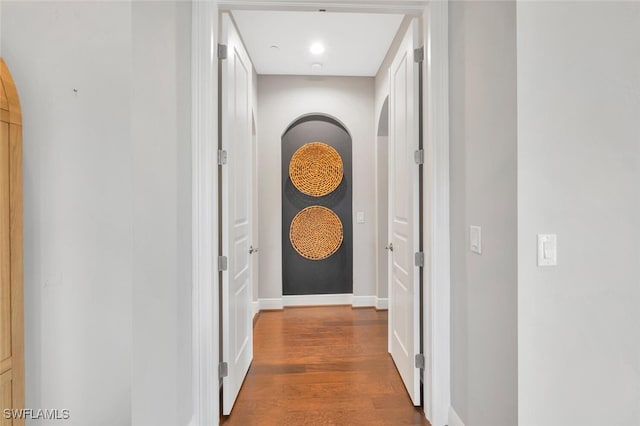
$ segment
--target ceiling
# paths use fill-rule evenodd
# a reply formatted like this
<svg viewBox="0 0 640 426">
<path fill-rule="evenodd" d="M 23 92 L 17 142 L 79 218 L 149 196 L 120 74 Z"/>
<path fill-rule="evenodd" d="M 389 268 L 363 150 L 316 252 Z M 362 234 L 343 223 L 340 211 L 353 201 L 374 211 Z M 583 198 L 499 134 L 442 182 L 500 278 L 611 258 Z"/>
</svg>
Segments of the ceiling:
<svg viewBox="0 0 640 426">
<path fill-rule="evenodd" d="M 266 11 L 239 10 L 231 12 L 258 74 L 357 76 L 375 76 L 404 17 L 400 14 L 378 14 L 319 12 Z M 325 49 L 322 54 L 315 55 L 310 52 L 310 45 L 321 42 Z"/>
</svg>

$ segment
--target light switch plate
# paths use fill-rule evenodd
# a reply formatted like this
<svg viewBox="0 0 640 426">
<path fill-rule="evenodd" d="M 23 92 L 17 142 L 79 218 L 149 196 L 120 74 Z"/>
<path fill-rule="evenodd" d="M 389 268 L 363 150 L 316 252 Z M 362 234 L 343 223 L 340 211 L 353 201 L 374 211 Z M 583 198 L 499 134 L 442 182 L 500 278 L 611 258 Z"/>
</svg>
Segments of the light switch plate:
<svg viewBox="0 0 640 426">
<path fill-rule="evenodd" d="M 365 216 L 364 212 L 360 211 L 361 212 L 357 212 L 356 221 L 357 223 L 362 224 L 365 222 Z"/>
<path fill-rule="evenodd" d="M 553 266 L 557 265 L 557 234 L 538 234 L 538 243 L 537 262 L 538 266 Z"/>
<path fill-rule="evenodd" d="M 470 234 L 469 232 L 470 238 L 469 237 L 470 244 L 470 250 L 475 253 L 482 254 L 482 231 L 480 226 L 475 226 L 471 225 L 470 228 Z"/>
</svg>

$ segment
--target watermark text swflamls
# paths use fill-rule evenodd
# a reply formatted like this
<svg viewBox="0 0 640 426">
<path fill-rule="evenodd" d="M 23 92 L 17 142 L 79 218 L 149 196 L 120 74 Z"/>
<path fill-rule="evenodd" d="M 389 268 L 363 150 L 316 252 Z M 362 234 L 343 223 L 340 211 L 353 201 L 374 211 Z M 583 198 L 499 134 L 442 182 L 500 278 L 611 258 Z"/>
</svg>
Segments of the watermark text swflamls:
<svg viewBox="0 0 640 426">
<path fill-rule="evenodd" d="M 70 419 L 70 410 L 66 409 L 28 409 L 3 409 L 3 415 L 4 419 L 28 419 L 35 420 L 33 419 L 46 420 L 66 420 Z"/>
</svg>

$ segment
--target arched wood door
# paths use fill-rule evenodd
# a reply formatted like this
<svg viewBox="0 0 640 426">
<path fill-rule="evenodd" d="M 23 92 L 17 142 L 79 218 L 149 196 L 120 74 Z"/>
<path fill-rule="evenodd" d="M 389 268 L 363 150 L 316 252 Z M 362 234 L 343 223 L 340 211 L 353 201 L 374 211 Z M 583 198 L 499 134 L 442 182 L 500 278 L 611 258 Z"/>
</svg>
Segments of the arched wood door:
<svg viewBox="0 0 640 426">
<path fill-rule="evenodd" d="M 24 333 L 23 300 L 23 241 L 22 232 L 23 224 L 22 195 L 22 121 L 20 103 L 14 82 L 4 61 L 0 58 L 0 399 L 1 403 L 0 420 L 2 425 L 24 425 L 24 419 L 6 419 L 5 409 L 24 409 Z"/>
</svg>

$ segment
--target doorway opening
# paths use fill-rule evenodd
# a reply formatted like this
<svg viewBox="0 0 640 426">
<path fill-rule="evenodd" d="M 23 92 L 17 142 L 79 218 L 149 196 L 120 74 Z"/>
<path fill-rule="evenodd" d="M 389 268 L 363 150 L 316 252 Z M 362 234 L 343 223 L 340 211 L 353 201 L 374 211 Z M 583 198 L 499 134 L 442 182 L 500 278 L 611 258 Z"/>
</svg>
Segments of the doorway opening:
<svg viewBox="0 0 640 426">
<path fill-rule="evenodd" d="M 389 147 L 388 143 L 389 131 L 389 98 L 387 94 L 384 100 L 378 120 L 377 128 L 376 147 L 376 195 L 377 217 L 376 228 L 377 226 L 377 255 L 376 260 L 377 276 L 377 292 L 379 300 L 388 300 L 389 266 L 388 268 L 389 233 L 388 221 L 389 203 L 388 197 L 389 189 L 388 175 L 389 171 L 388 162 L 388 157 Z M 376 308 L 387 308 L 388 302 L 381 306 L 379 304 Z"/>
<path fill-rule="evenodd" d="M 446 5 L 429 5 L 427 14 L 426 2 L 403 2 L 399 10 L 397 2 L 390 2 L 383 4 L 377 1 L 375 6 L 369 3 L 355 4 L 345 1 L 339 1 L 331 4 L 344 12 L 386 12 L 397 12 L 406 13 L 413 16 L 420 16 L 424 23 L 423 27 L 428 30 L 419 38 L 430 45 L 425 51 L 429 55 L 430 64 L 425 72 L 428 77 L 424 92 L 429 94 L 429 111 L 425 111 L 425 122 L 433 126 L 424 137 L 428 139 L 436 133 L 438 142 L 446 127 L 446 120 L 434 120 L 438 115 L 437 111 L 444 111 L 441 100 L 445 99 L 446 106 L 446 73 L 441 72 L 446 69 L 446 43 L 441 43 L 442 38 L 446 36 Z M 207 84 L 211 79 L 207 77 L 211 73 L 216 74 L 216 70 L 201 58 L 206 58 L 207 52 L 215 52 L 217 36 L 211 33 L 211 28 L 217 28 L 218 9 L 215 5 L 205 4 L 196 4 L 194 10 L 194 66 L 198 69 L 194 74 L 194 113 L 196 117 L 194 121 L 194 182 L 204 182 L 203 177 L 213 176 L 215 183 L 215 176 L 208 167 L 206 161 L 200 161 L 202 152 L 206 153 L 205 144 L 198 143 L 208 134 L 215 134 L 217 125 L 210 129 L 202 117 L 218 115 L 206 114 L 213 108 L 202 98 L 207 98 L 212 93 L 217 96 L 215 88 L 211 91 Z M 201 286 L 207 278 L 205 273 L 199 274 L 201 267 L 207 268 L 206 259 L 213 259 L 213 256 L 203 256 L 209 249 L 206 244 L 201 247 L 194 241 L 194 258 L 205 259 L 201 266 L 194 261 L 194 285 L 196 289 L 194 293 L 194 372 L 204 372 L 211 367 L 207 367 L 205 361 L 215 359 L 216 351 L 212 351 L 206 336 L 206 326 L 199 321 L 208 317 L 207 310 L 211 307 L 204 303 L 196 303 L 203 299 L 197 298 L 197 294 L 206 294 L 208 290 Z M 440 377 L 444 378 L 448 377 L 448 370 L 440 353 L 429 360 L 427 367 L 432 370 L 433 365 L 438 365 L 437 374 L 429 374 L 429 380 L 434 383 L 425 384 L 425 408 L 430 418 L 446 419 L 446 411 L 448 407 L 448 388 L 442 383 L 437 383 Z M 197 395 L 194 410 L 198 419 L 209 419 L 213 421 L 204 423 L 216 423 L 210 405 L 212 388 L 207 375 L 204 381 L 198 380 L 193 392 Z M 273 10 L 313 10 L 315 5 L 310 3 L 278 2 L 271 2 L 269 8 Z M 255 3 L 239 1 L 223 0 L 218 2 L 219 6 L 226 9 L 250 9 L 256 7 Z M 204 227 L 210 222 L 209 218 L 218 221 L 213 208 L 210 215 L 203 214 L 196 218 L 196 223 L 194 227 L 194 239 L 198 239 L 197 229 Z M 425 317 L 425 324 L 434 327 L 432 319 L 446 321 L 448 308 L 443 306 L 442 312 L 430 312 Z M 279 305 L 270 293 L 262 293 L 262 286 L 258 295 L 263 298 L 260 302 L 265 301 L 265 307 L 282 307 L 282 300 Z M 446 175 L 444 167 L 435 169 L 439 175 L 430 170 L 426 180 L 436 177 L 429 184 L 432 188 Z M 430 211 L 425 213 L 425 217 L 429 222 L 425 227 L 426 232 L 434 230 L 434 222 L 447 215 L 430 215 Z M 206 186 L 196 188 L 197 195 L 194 199 L 194 207 L 197 207 L 198 200 L 207 198 L 212 192 L 202 191 Z M 437 203 L 429 203 L 430 209 L 443 206 L 442 201 L 444 197 L 438 191 L 434 191 Z M 447 270 L 446 265 L 437 262 L 433 267 L 432 276 Z M 426 146 L 427 150 L 437 148 L 434 152 L 434 158 L 440 158 L 443 146 L 437 145 Z M 369 138 L 372 143 L 371 151 L 374 156 L 377 149 L 375 133 Z M 258 111 L 257 124 L 257 134 L 262 135 L 260 111 Z M 429 287 L 425 294 L 425 301 L 430 302 L 433 290 Z M 376 196 L 376 179 L 372 179 L 367 183 L 373 188 L 372 192 Z M 260 163 L 264 163 L 260 142 L 258 142 L 258 156 Z M 448 339 L 436 341 L 438 347 L 446 348 Z M 430 339 L 434 337 L 433 330 L 425 331 L 425 338 Z M 371 245 L 379 245 L 379 239 L 372 235 Z M 321 79 L 311 77 L 307 80 L 321 84 Z M 261 252 L 265 251 L 265 240 L 261 238 Z M 434 62 L 438 68 L 437 72 L 430 74 Z M 215 326 L 217 317 L 214 309 L 212 317 Z M 260 175 L 260 189 L 266 180 Z M 213 275 L 210 280 L 216 284 L 217 277 Z M 260 230 L 265 229 L 264 223 L 260 220 Z M 214 232 L 209 234 L 216 240 L 218 235 Z M 427 245 L 433 246 L 433 240 L 429 239 Z M 378 289 L 377 280 L 374 280 L 373 286 Z M 430 286 L 432 280 L 428 279 L 425 285 Z M 435 259 L 440 251 L 433 251 Z M 373 168 L 377 166 L 375 160 L 371 163 Z M 445 424 L 436 420 L 433 424 Z M 426 345 L 430 350 L 432 341 Z M 277 229 L 277 233 L 281 237 L 281 230 Z M 265 197 L 261 191 L 259 198 Z M 193 210 L 202 213 L 199 208 Z M 261 259 L 260 266 L 265 266 Z M 199 170 L 195 165 L 202 166 Z M 437 400 L 432 402 L 434 395 Z M 373 220 L 367 215 L 367 220 Z M 435 295 L 438 300 L 441 295 Z M 375 211 L 375 206 L 374 208 L 367 211 Z M 437 335 L 438 338 L 447 336 Z M 434 104 L 438 108 L 431 108 Z M 375 264 L 375 255 L 372 259 Z M 315 108 L 311 110 L 323 110 Z M 444 392 L 439 391 L 444 388 Z M 271 251 L 267 248 L 266 252 Z"/>
<path fill-rule="evenodd" d="M 222 292 L 220 308 L 222 314 L 223 414 L 230 415 L 253 358 L 253 339 L 249 329 L 252 301 L 248 296 L 247 281 L 251 276 L 251 223 L 255 211 L 247 202 L 251 174 L 260 175 L 259 207 L 260 239 L 263 250 L 260 261 L 259 293 L 272 293 L 282 306 L 329 304 L 325 295 L 355 307 L 377 307 L 376 233 L 376 136 L 375 97 L 381 93 L 388 98 L 388 152 L 380 154 L 380 161 L 387 161 L 388 196 L 387 200 L 388 246 L 388 351 L 413 406 L 421 406 L 419 371 L 422 367 L 414 361 L 420 354 L 421 316 L 419 310 L 421 264 L 415 262 L 421 239 L 419 224 L 419 164 L 413 160 L 419 147 L 419 79 L 420 28 L 418 19 L 401 15 L 285 12 L 232 11 L 221 15 L 220 100 L 221 156 L 229 155 L 229 162 L 221 162 L 221 258 L 229 263 L 221 268 Z M 364 33 L 374 40 L 386 31 L 387 39 L 373 46 L 360 43 L 379 55 L 373 69 L 358 68 L 370 55 L 360 55 L 347 63 L 354 75 L 342 76 L 331 70 L 318 76 L 264 75 L 275 60 L 260 58 L 265 49 L 261 39 L 278 40 L 281 27 L 286 27 L 288 37 L 295 39 L 325 38 L 326 50 L 340 56 L 342 44 L 359 43 L 358 35 Z M 333 158 L 329 168 L 341 176 L 326 192 L 312 193 L 329 182 L 329 175 L 309 187 L 301 185 L 299 169 L 303 159 L 313 170 L 327 158 Z M 252 170 L 247 161 L 253 135 L 250 112 L 257 102 L 258 170 Z M 297 44 L 279 40 L 274 46 L 295 55 Z M 328 54 L 322 57 L 324 68 L 338 67 Z M 310 50 L 314 58 L 324 49 L 315 49 L 321 41 L 314 41 Z M 317 29 L 312 33 L 295 25 L 299 21 Z M 256 22 L 272 23 L 256 34 Z M 284 119 L 287 125 L 278 147 L 275 135 L 282 132 Z M 269 265 L 282 262 L 281 270 L 269 270 Z M 346 34 L 337 45 L 334 31 Z M 286 68 L 294 71 L 299 64 L 291 63 Z M 332 31 L 320 31 L 321 24 L 327 25 Z M 304 157 L 309 148 L 315 158 Z M 336 245 L 324 247 L 332 237 Z M 289 124 L 290 117 L 302 117 Z M 352 207 L 356 203 L 355 222 Z M 281 175 L 279 186 L 274 178 Z M 278 150 L 282 155 L 277 165 Z M 376 80 L 384 86 L 376 88 Z"/>
<path fill-rule="evenodd" d="M 252 217 L 252 242 L 249 248 L 249 253 L 251 256 L 251 266 L 253 271 L 252 278 L 252 309 L 254 317 L 259 310 L 258 302 L 259 296 L 259 241 L 259 179 L 257 171 L 259 167 L 258 146 L 255 105 L 251 112 L 251 162 L 253 171 L 252 176 L 252 195 L 251 202 L 253 214 Z"/>
</svg>

